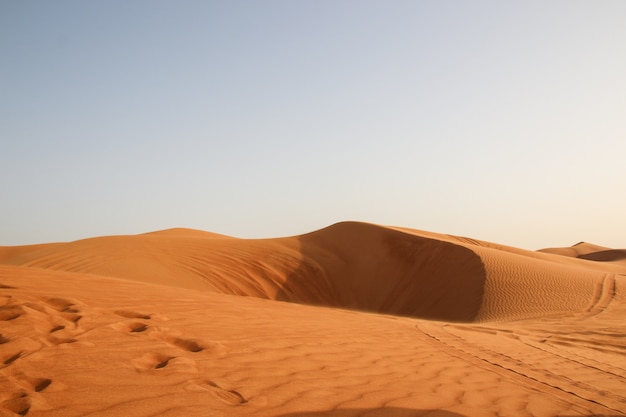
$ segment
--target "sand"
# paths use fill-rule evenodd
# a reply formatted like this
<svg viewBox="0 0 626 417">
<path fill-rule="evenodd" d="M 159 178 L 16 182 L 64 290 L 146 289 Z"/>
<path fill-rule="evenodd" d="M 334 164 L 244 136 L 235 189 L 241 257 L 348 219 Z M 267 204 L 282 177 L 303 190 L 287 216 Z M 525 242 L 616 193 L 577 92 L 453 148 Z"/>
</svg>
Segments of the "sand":
<svg viewBox="0 0 626 417">
<path fill-rule="evenodd" d="M 72 242 L 0 248 L 0 416 L 338 416 L 626 416 L 626 251 L 582 242 L 571 247 L 528 251 L 473 239 L 403 228 L 346 221 L 305 235 L 283 238 L 247 240 L 187 229 L 175 229 L 130 236 L 106 236 Z"/>
</svg>

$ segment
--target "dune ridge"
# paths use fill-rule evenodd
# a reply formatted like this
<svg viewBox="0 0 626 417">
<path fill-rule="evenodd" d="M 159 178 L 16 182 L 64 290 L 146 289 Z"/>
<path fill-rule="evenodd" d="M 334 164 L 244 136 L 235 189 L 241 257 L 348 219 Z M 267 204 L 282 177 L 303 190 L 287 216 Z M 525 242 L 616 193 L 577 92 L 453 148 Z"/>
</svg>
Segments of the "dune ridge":
<svg viewBox="0 0 626 417">
<path fill-rule="evenodd" d="M 605 270 L 626 273 L 626 265 L 620 264 L 622 251 L 610 251 L 612 258 L 601 264 L 583 259 L 571 259 L 548 252 L 531 252 L 461 237 L 354 222 L 342 222 L 321 230 L 295 237 L 271 239 L 241 239 L 189 229 L 173 229 L 131 236 L 101 237 L 66 243 L 3 250 L 2 263 L 115 277 L 213 292 L 417 317 L 465 322 L 530 317 L 578 311 L 585 308 Z M 585 257 L 606 253 L 607 247 L 599 251 L 585 252 Z"/>
<path fill-rule="evenodd" d="M 416 231 L 403 230 L 356 222 L 343 222 L 315 232 L 290 238 L 246 240 L 186 229 L 174 229 L 132 236 L 115 236 L 87 239 L 63 244 L 37 245 L 30 251 L 23 247 L 17 252 L 5 251 L 4 263 L 34 267 L 117 277 L 214 292 L 418 317 L 458 321 L 495 320 L 580 310 L 584 308 L 603 274 L 591 266 L 587 268 L 555 261 L 554 256 L 505 250 L 495 245 L 470 239 Z"/>
</svg>

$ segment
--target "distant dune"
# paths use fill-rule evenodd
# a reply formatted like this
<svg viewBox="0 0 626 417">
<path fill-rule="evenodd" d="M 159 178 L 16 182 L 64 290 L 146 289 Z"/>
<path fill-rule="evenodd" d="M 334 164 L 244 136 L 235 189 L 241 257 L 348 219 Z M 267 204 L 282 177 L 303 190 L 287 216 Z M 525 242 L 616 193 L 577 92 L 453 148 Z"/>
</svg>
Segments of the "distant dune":
<svg viewBox="0 0 626 417">
<path fill-rule="evenodd" d="M 588 260 L 603 262 L 618 262 L 622 265 L 626 266 L 626 253 L 626 249 L 611 249 L 596 245 L 584 242 L 581 242 L 571 247 L 565 248 L 551 248 L 539 250 L 542 252 L 555 254 Z"/>
<path fill-rule="evenodd" d="M 525 416 L 626 415 L 626 344 L 623 340 L 626 308 L 626 251 L 582 243 L 566 248 L 552 248 L 534 252 L 458 236 L 356 222 L 343 222 L 300 236 L 270 239 L 240 239 L 208 232 L 179 228 L 136 235 L 99 237 L 71 242 L 0 248 L 0 416 L 107 416 L 111 415 L 220 416 L 418 416 Z"/>
</svg>

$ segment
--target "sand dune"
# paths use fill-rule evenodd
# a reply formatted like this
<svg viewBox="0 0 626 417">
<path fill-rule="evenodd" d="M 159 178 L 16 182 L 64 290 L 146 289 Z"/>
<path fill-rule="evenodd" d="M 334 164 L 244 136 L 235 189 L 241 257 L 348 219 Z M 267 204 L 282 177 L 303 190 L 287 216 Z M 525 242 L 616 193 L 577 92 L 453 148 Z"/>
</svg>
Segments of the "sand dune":
<svg viewBox="0 0 626 417">
<path fill-rule="evenodd" d="M 248 240 L 188 229 L 172 229 L 139 235 L 99 237 L 75 242 L 0 248 L 0 416 L 367 416 L 565 416 L 626 415 L 626 344 L 623 340 L 626 311 L 626 251 L 585 244 L 533 252 L 477 240 L 410 229 L 346 222 L 304 235 L 286 238 Z"/>
<path fill-rule="evenodd" d="M 584 242 L 581 242 L 569 248 L 554 248 L 542 249 L 541 252 L 550 253 L 582 259 L 603 262 L 618 262 L 622 265 L 626 266 L 626 249 L 611 249 L 596 245 Z"/>
<path fill-rule="evenodd" d="M 4 250 L 3 263 L 56 270 L 94 274 L 206 291 L 410 316 L 463 322 L 541 316 L 547 314 L 578 311 L 587 305 L 595 288 L 608 271 L 626 274 L 626 266 L 618 262 L 591 262 L 506 247 L 466 238 L 352 222 L 343 222 L 309 234 L 289 238 L 248 240 L 186 229 L 175 229 L 138 235 L 101 237 L 73 242 Z M 583 257 L 607 252 L 608 248 L 601 248 L 601 252 L 584 252 Z"/>
</svg>

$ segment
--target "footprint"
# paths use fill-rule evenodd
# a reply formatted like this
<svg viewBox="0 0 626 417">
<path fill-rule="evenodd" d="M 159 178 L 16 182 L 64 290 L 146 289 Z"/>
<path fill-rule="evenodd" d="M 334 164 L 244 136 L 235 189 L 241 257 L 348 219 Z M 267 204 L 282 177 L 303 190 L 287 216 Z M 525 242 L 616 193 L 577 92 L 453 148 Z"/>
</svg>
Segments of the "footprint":
<svg viewBox="0 0 626 417">
<path fill-rule="evenodd" d="M 8 343 L 11 339 L 7 337 L 2 334 L 0 334 L 0 344 L 3 344 Z"/>
<path fill-rule="evenodd" d="M 187 357 L 174 356 L 164 353 L 158 352 L 144 353 L 144 355 L 131 361 L 136 370 L 143 372 L 149 371 L 156 372 L 163 372 L 163 368 L 167 368 L 165 371 L 169 374 L 173 372 L 180 373 L 198 373 L 199 371 L 198 365 L 196 361 Z"/>
<path fill-rule="evenodd" d="M 3 368 L 12 364 L 19 359 L 29 355 L 40 350 L 43 346 L 41 342 L 27 337 L 21 337 L 17 336 L 0 345 L 2 348 L 0 351 L 0 368 Z M 0 376 L 0 382 L 2 379 L 0 374 Z"/>
<path fill-rule="evenodd" d="M 149 336 L 162 340 L 167 343 L 185 351 L 195 353 L 206 351 L 216 354 L 223 353 L 225 350 L 225 346 L 218 342 L 209 342 L 193 338 L 188 338 L 179 336 L 178 333 L 169 333 L 168 329 L 162 328 L 153 328 Z"/>
<path fill-rule="evenodd" d="M 30 302 L 26 302 L 28 303 L 24 303 L 23 306 L 42 313 L 46 313 L 45 307 L 39 304 Z"/>
<path fill-rule="evenodd" d="M 30 378 L 26 381 L 31 385 L 35 392 L 40 392 L 46 389 L 52 382 L 52 380 L 48 378 Z"/>
<path fill-rule="evenodd" d="M 117 322 L 119 323 L 112 324 L 111 327 L 119 331 L 123 332 L 138 333 L 146 331 L 148 328 L 148 324 L 141 322 Z"/>
<path fill-rule="evenodd" d="M 192 381 L 192 383 L 185 388 L 194 391 L 206 391 L 215 396 L 215 397 L 228 404 L 235 405 L 239 405 L 247 403 L 248 401 L 244 396 L 237 391 L 233 390 L 228 390 L 221 387 L 213 381 L 210 380 Z"/>
<path fill-rule="evenodd" d="M 0 321 L 8 321 L 13 320 L 21 316 L 26 313 L 25 312 L 21 305 L 6 305 L 4 306 L 0 306 Z"/>
<path fill-rule="evenodd" d="M 46 389 L 52 383 L 52 379 L 46 378 L 28 377 L 22 373 L 18 373 L 15 377 L 17 384 L 28 392 L 40 392 Z"/>
<path fill-rule="evenodd" d="M 69 344 L 77 342 L 79 340 L 72 338 L 59 338 L 52 336 L 48 336 L 47 340 L 52 344 L 54 345 Z"/>
<path fill-rule="evenodd" d="M 10 355 L 8 355 L 4 358 L 3 363 L 3 364 L 8 366 L 9 365 L 11 364 L 21 357 L 23 353 L 21 350 L 20 352 Z"/>
<path fill-rule="evenodd" d="M 146 330 L 147 330 L 148 326 L 147 324 L 139 322 L 134 322 L 136 323 L 131 323 L 128 327 L 130 331 L 130 332 L 134 333 L 143 332 Z"/>
<path fill-rule="evenodd" d="M 57 311 L 67 313 L 78 313 L 81 311 L 74 307 L 77 303 L 73 301 L 67 299 L 59 298 L 49 298 L 44 300 L 48 304 Z"/>
<path fill-rule="evenodd" d="M 204 347 L 200 343 L 195 340 L 191 339 L 186 339 L 178 337 L 170 337 L 167 341 L 180 348 L 187 351 L 192 352 L 199 352 L 204 350 Z"/>
<path fill-rule="evenodd" d="M 65 320 L 74 323 L 74 327 L 78 327 L 78 321 L 82 319 L 84 317 L 83 316 L 79 314 L 72 313 L 66 312 L 68 313 L 61 313 L 60 316 Z"/>
<path fill-rule="evenodd" d="M 126 310 L 118 310 L 114 312 L 114 313 L 122 317 L 129 318 L 143 319 L 147 320 L 151 319 L 151 315 L 132 311 Z"/>
<path fill-rule="evenodd" d="M 63 325 L 58 325 L 54 327 L 48 332 L 51 333 L 52 333 L 65 329 L 65 326 Z"/>
<path fill-rule="evenodd" d="M 169 365 L 170 361 L 176 357 L 160 353 L 147 353 L 139 358 L 132 360 L 132 363 L 136 369 L 141 370 L 162 369 Z"/>
<path fill-rule="evenodd" d="M 28 413 L 31 407 L 31 401 L 26 393 L 22 393 L 15 397 L 4 401 L 1 405 L 0 410 L 4 409 L 19 415 L 24 416 Z"/>
<path fill-rule="evenodd" d="M 0 283 L 0 289 L 16 289 L 16 287 L 11 286 Z"/>
</svg>

